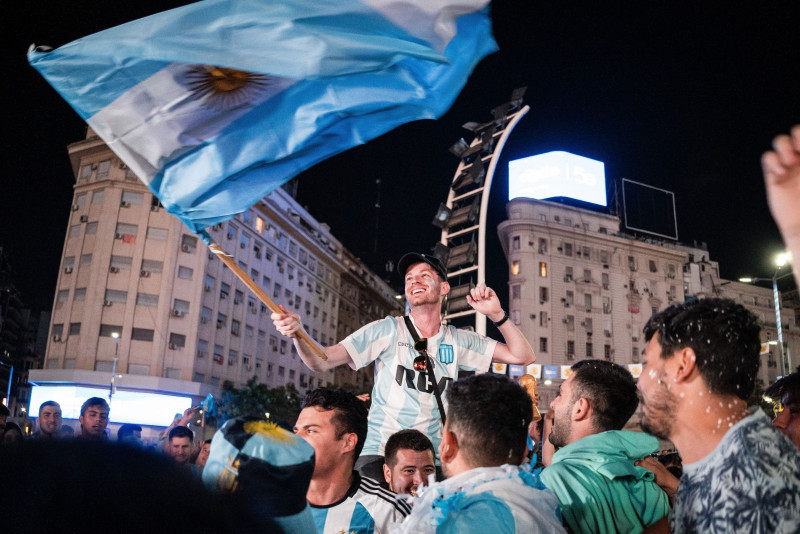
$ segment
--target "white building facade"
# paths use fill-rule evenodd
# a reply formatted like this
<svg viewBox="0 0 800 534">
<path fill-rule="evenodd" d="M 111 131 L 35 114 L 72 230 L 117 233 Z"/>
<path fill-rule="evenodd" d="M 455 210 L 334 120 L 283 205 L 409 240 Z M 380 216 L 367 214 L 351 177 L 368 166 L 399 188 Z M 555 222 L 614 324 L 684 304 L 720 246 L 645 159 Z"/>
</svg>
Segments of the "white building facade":
<svg viewBox="0 0 800 534">
<path fill-rule="evenodd" d="M 108 386 L 113 372 L 117 388 L 190 395 L 196 400 L 217 392 L 226 379 L 241 387 L 251 376 L 272 387 L 293 383 L 301 392 L 324 385 L 350 383 L 367 393 L 373 380 L 370 371 L 313 373 L 301 362 L 290 340 L 279 335 L 273 327 L 269 311 L 197 237 L 160 206 L 157 199 L 89 129 L 86 139 L 68 147 L 76 181 L 43 369 L 32 371 L 30 381 L 43 386 L 59 383 Z M 280 187 L 250 210 L 208 230 L 210 235 L 275 302 L 300 315 L 307 332 L 325 347 L 369 321 L 403 311 L 392 289 L 343 247 L 325 224 L 317 221 Z"/>
<path fill-rule="evenodd" d="M 568 366 L 582 359 L 599 358 L 631 366 L 635 376 L 645 344 L 642 330 L 651 316 L 674 302 L 711 296 L 727 297 L 739 301 L 757 314 L 764 324 L 762 339 L 765 343 L 776 338 L 774 309 L 770 316 L 771 290 L 719 279 L 718 265 L 708 259 L 708 251 L 650 239 L 639 239 L 621 232 L 619 217 L 554 202 L 517 198 L 507 204 L 508 219 L 499 224 L 498 231 L 509 266 L 509 315 L 531 343 L 537 355 L 537 365 Z M 759 377 L 764 385 L 770 385 L 781 372 L 774 364 L 772 346 L 764 355 Z M 794 314 L 786 314 L 782 322 L 790 351 L 800 344 Z M 560 379 L 540 385 L 541 406 L 546 409 L 556 394 Z"/>
</svg>

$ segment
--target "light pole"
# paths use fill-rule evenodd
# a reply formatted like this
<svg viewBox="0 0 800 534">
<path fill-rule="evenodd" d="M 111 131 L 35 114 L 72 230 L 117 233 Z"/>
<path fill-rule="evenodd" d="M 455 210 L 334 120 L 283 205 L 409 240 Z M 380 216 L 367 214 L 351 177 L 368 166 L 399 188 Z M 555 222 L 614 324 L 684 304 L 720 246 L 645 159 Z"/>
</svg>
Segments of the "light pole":
<svg viewBox="0 0 800 534">
<path fill-rule="evenodd" d="M 110 383 L 109 398 L 109 402 L 110 402 L 114 393 L 114 384 L 116 375 L 116 371 L 118 359 L 119 333 L 117 332 L 112 332 L 111 335 L 115 341 L 115 352 L 111 378 Z"/>
<path fill-rule="evenodd" d="M 775 263 L 777 267 L 772 279 L 758 278 L 740 278 L 739 282 L 752 283 L 763 281 L 771 281 L 773 290 L 773 296 L 776 319 L 776 327 L 780 352 L 780 364 L 781 376 L 786 376 L 786 366 L 785 349 L 782 330 L 781 319 L 780 294 L 778 290 L 777 281 L 792 274 L 790 273 L 780 276 L 778 276 L 782 268 L 790 262 L 791 256 L 788 252 L 778 254 Z"/>
</svg>

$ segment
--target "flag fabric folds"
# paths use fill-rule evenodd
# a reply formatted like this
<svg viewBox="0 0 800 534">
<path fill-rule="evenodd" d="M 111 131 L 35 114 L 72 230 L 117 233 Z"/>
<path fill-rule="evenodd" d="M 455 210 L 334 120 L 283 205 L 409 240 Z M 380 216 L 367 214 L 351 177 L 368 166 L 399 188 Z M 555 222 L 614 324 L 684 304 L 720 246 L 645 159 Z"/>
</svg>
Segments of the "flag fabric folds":
<svg viewBox="0 0 800 534">
<path fill-rule="evenodd" d="M 207 0 L 141 19 L 82 38 L 54 50 L 31 47 L 28 60 L 115 152 L 146 184 L 168 210 L 196 232 L 245 210 L 280 185 L 316 163 L 410 121 L 441 116 L 452 104 L 477 62 L 496 49 L 486 0 Z"/>
</svg>

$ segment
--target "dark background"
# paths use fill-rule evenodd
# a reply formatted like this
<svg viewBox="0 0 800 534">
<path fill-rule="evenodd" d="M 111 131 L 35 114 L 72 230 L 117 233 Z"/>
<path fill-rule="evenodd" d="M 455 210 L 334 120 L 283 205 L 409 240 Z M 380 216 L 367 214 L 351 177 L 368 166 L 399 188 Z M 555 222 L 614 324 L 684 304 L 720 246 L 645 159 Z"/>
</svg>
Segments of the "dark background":
<svg viewBox="0 0 800 534">
<path fill-rule="evenodd" d="M 514 87 L 528 86 L 525 102 L 532 108 L 509 139 L 493 185 L 488 280 L 506 298 L 507 268 L 494 229 L 505 215 L 507 160 L 553 150 L 564 150 L 605 162 L 607 180 L 627 178 L 676 192 L 679 240 L 706 242 L 724 277 L 773 275 L 772 256 L 781 249 L 780 237 L 767 209 L 759 160 L 775 135 L 787 132 L 800 118 L 800 1 L 758 2 L 545 2 L 531 0 L 496 2 L 492 9 L 496 37 L 501 51 L 482 61 L 451 110 L 439 121 L 417 121 L 318 165 L 300 176 L 298 199 L 319 220 L 327 223 L 345 246 L 378 268 L 409 250 L 427 251 L 440 235 L 430 222 L 439 203 L 444 201 L 458 161 L 446 149 L 460 137 L 470 138 L 460 125 L 470 120 L 485 122 L 491 109 L 507 100 Z M 8 19 L 2 36 L 4 117 L 3 139 L 5 187 L 0 195 L 0 245 L 10 254 L 23 299 L 34 309 L 50 309 L 72 196 L 73 179 L 65 146 L 84 137 L 85 124 L 27 63 L 25 53 L 30 44 L 56 46 L 118 24 L 186 3 L 166 1 L 110 2 L 88 1 L 25 3 L 22 17 Z M 380 211 L 373 208 L 380 191 Z"/>
</svg>

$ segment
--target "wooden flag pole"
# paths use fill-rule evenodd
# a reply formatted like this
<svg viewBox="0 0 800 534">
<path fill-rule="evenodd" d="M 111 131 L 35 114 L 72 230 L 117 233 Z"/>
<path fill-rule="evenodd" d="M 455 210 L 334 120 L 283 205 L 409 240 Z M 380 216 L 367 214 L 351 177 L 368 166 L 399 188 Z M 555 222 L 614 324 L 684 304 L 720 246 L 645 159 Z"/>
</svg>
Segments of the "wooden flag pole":
<svg viewBox="0 0 800 534">
<path fill-rule="evenodd" d="M 216 254 L 219 259 L 271 310 L 276 313 L 285 313 L 273 300 L 271 300 L 258 284 L 251 279 L 244 270 L 240 268 L 231 255 L 227 254 L 215 241 L 209 240 L 208 246 L 212 253 Z M 305 341 L 315 354 L 323 360 L 327 360 L 327 356 L 315 341 L 301 328 L 296 333 L 297 337 Z"/>
</svg>

